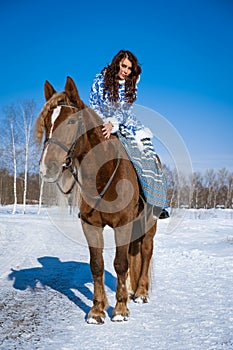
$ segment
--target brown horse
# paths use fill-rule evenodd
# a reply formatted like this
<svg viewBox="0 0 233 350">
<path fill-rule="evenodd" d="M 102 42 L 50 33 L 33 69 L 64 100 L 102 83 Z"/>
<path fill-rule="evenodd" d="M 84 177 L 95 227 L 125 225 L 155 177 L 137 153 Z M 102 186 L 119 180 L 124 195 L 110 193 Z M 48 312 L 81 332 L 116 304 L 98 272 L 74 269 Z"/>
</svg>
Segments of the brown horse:
<svg viewBox="0 0 233 350">
<path fill-rule="evenodd" d="M 112 135 L 108 141 L 103 136 L 102 129 L 103 121 L 94 111 L 88 108 L 80 98 L 75 83 L 71 78 L 67 77 L 64 92 L 56 92 L 50 83 L 46 80 L 44 90 L 46 102 L 41 112 L 37 118 L 35 132 L 37 140 L 41 142 L 45 132 L 45 140 L 40 162 L 40 173 L 44 180 L 50 182 L 56 182 L 63 176 L 63 172 L 69 171 L 77 182 L 80 190 L 80 198 L 79 207 L 82 226 L 88 245 L 90 253 L 90 266 L 94 282 L 94 292 L 93 305 L 87 316 L 87 322 L 99 324 L 104 323 L 105 311 L 107 300 L 104 287 L 104 271 L 103 250 L 104 246 L 103 229 L 106 225 L 110 226 L 114 231 L 116 250 L 114 261 L 114 266 L 117 276 L 116 303 L 112 317 L 112 321 L 126 321 L 130 313 L 126 305 L 130 295 L 135 302 L 144 303 L 148 302 L 149 278 L 149 270 L 153 249 L 153 239 L 156 232 L 156 222 L 153 217 L 152 208 L 148 205 L 143 206 L 140 197 L 140 188 L 135 170 L 116 135 Z"/>
</svg>

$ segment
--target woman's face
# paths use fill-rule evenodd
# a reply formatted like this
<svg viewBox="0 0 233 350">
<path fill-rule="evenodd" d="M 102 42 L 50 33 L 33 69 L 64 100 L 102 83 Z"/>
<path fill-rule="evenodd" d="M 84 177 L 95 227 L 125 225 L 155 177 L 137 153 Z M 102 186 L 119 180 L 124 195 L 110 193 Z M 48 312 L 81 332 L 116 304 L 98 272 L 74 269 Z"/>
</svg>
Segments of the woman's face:
<svg viewBox="0 0 233 350">
<path fill-rule="evenodd" d="M 132 65 L 131 61 L 127 58 L 125 58 L 120 61 L 118 76 L 119 78 L 124 80 L 125 79 L 131 74 L 132 69 Z"/>
</svg>

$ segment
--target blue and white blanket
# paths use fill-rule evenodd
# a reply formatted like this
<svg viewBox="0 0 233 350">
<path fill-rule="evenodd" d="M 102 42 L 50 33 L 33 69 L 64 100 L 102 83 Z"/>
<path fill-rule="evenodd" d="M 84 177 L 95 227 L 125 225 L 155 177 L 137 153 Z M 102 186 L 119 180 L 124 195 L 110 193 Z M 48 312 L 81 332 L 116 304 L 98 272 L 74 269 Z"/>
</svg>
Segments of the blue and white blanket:
<svg viewBox="0 0 233 350">
<path fill-rule="evenodd" d="M 151 141 L 147 139 L 148 140 L 143 141 L 144 149 L 142 152 L 139 150 L 138 145 L 135 139 L 133 134 L 123 125 L 121 125 L 117 133 L 119 139 L 123 145 L 129 157 L 135 168 L 139 181 L 141 185 L 146 202 L 151 205 L 157 207 L 164 208 L 166 204 L 166 181 L 157 158 Z"/>
</svg>

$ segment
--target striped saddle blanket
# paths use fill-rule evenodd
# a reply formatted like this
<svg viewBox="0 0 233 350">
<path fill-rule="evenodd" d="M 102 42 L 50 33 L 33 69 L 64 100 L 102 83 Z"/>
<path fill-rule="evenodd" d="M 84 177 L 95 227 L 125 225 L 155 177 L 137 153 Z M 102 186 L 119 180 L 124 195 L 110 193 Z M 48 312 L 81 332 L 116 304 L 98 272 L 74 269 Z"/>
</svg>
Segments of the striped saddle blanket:
<svg viewBox="0 0 233 350">
<path fill-rule="evenodd" d="M 166 181 L 160 165 L 156 156 L 153 145 L 150 139 L 143 140 L 144 150 L 142 151 L 139 150 L 137 143 L 132 132 L 121 124 L 118 134 L 118 137 L 125 149 L 129 157 L 135 168 L 146 202 L 151 205 L 161 208 L 164 208 L 166 204 Z"/>
</svg>

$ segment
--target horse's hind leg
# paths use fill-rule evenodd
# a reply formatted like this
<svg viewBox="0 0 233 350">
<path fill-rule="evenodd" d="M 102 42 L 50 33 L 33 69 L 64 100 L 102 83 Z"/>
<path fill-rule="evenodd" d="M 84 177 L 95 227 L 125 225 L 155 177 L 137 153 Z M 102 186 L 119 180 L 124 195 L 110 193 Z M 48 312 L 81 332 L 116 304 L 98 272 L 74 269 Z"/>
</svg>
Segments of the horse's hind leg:
<svg viewBox="0 0 233 350">
<path fill-rule="evenodd" d="M 87 322 L 93 324 L 103 324 L 104 322 L 105 314 L 104 310 L 108 304 L 106 295 L 104 287 L 104 271 L 103 248 L 103 237 L 102 228 L 99 228 L 83 223 L 83 229 L 89 246 L 90 256 L 90 266 L 94 282 L 94 290 L 93 305 L 87 317 Z"/>
<path fill-rule="evenodd" d="M 117 282 L 116 297 L 116 305 L 114 309 L 112 317 L 112 321 L 124 321 L 128 320 L 129 315 L 129 311 L 127 307 L 128 295 L 126 284 L 127 273 L 128 269 L 128 254 L 130 235 L 129 237 L 130 230 L 127 230 L 127 232 L 121 232 L 125 230 L 116 229 L 115 232 L 116 249 L 116 253 L 114 261 L 114 265 L 117 276 L 118 284 Z"/>
<path fill-rule="evenodd" d="M 156 231 L 156 223 L 154 220 L 152 215 L 149 215 L 149 227 L 147 224 L 147 231 L 143 237 L 142 236 L 141 247 L 141 270 L 140 277 L 138 283 L 138 284 L 134 298 L 134 301 L 138 303 L 147 303 L 149 298 L 149 293 L 150 283 L 149 272 L 151 260 L 153 253 L 153 241 Z"/>
</svg>

